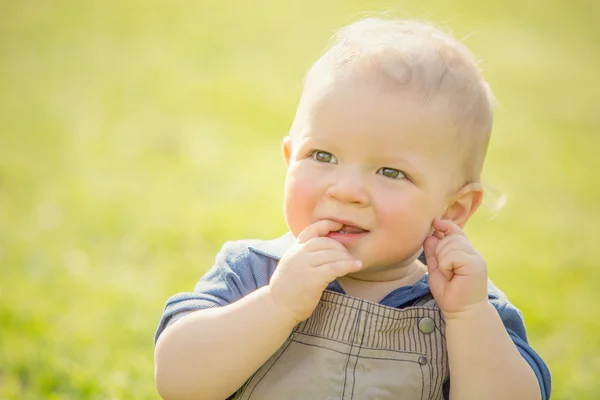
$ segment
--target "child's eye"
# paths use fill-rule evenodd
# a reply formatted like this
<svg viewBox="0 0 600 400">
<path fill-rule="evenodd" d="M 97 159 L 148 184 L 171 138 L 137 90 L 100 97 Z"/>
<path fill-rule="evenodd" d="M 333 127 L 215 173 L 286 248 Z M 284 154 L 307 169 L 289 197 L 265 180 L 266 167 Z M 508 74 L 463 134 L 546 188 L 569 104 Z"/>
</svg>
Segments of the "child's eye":
<svg viewBox="0 0 600 400">
<path fill-rule="evenodd" d="M 385 167 L 378 169 L 377 173 L 389 178 L 396 179 L 402 179 L 407 178 L 405 174 L 401 171 L 397 169 Z"/>
<path fill-rule="evenodd" d="M 316 150 L 311 153 L 311 157 L 315 160 L 322 163 L 336 163 L 337 159 L 330 152 Z"/>
</svg>

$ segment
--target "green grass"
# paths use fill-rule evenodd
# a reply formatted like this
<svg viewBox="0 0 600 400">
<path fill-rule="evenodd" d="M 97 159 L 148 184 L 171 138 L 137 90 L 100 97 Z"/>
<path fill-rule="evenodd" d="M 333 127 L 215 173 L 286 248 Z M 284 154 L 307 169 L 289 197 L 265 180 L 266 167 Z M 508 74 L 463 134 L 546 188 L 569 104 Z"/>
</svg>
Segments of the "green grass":
<svg viewBox="0 0 600 400">
<path fill-rule="evenodd" d="M 153 333 L 167 297 L 176 292 L 191 289 L 225 240 L 252 237 L 272 238 L 285 230 L 281 207 L 284 167 L 278 144 L 290 125 L 305 70 L 321 52 L 333 30 L 363 15 L 362 11 L 395 10 L 394 14 L 428 19 L 456 33 L 484 61 L 482 65 L 500 103 L 485 172 L 486 181 L 510 196 L 507 206 L 492 220 L 492 213 L 483 209 L 468 226 L 468 234 L 488 260 L 491 277 L 525 313 L 531 343 L 549 364 L 554 376 L 554 399 L 594 399 L 600 391 L 600 313 L 598 224 L 600 220 L 600 156 L 600 107 L 596 98 L 600 88 L 600 29 L 596 23 L 600 2 L 482 1 L 352 1 L 256 2 L 124 1 L 91 2 L 63 1 L 2 2 L 0 19 L 0 399 L 157 399 L 152 382 Z"/>
</svg>

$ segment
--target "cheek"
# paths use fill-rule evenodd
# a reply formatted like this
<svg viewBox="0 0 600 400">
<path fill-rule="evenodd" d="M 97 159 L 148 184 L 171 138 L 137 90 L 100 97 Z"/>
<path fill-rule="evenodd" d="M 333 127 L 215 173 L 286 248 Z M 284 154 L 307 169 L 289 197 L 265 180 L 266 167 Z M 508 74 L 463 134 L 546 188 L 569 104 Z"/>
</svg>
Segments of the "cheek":
<svg viewBox="0 0 600 400">
<path fill-rule="evenodd" d="M 318 189 L 314 179 L 310 179 L 301 175 L 293 170 L 290 170 L 286 178 L 284 198 L 284 211 L 285 217 L 288 227 L 293 234 L 297 237 L 309 224 L 313 223 L 313 216 L 316 205 L 320 197 Z"/>
<path fill-rule="evenodd" d="M 423 239 L 431 233 L 431 227 L 435 214 L 432 205 L 427 201 L 425 196 L 413 195 L 406 193 L 402 195 L 390 195 L 381 197 L 377 207 L 378 219 L 381 226 L 385 227 L 386 231 L 391 232 L 396 237 L 400 237 L 409 241 L 413 238 L 418 241 Z"/>
</svg>

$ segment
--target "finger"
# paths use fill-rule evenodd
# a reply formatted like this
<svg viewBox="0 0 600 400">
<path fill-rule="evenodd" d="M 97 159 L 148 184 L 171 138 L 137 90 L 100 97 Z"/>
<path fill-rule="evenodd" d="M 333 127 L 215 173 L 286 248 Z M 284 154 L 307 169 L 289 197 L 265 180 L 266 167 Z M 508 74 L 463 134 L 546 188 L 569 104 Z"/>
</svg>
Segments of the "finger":
<svg viewBox="0 0 600 400">
<path fill-rule="evenodd" d="M 441 241 L 442 240 L 445 238 L 445 234 L 441 231 L 437 230 L 434 230 L 433 235 L 434 236 Z"/>
<path fill-rule="evenodd" d="M 326 237 L 318 237 L 316 238 L 312 238 L 301 244 L 304 249 L 309 252 L 316 252 L 322 250 L 331 250 L 335 249 L 340 250 L 347 252 L 346 248 L 339 242 L 330 238 Z"/>
<path fill-rule="evenodd" d="M 432 225 L 436 232 L 441 232 L 444 236 L 448 236 L 454 234 L 466 237 L 466 235 L 462 229 L 457 225 L 453 222 L 449 220 L 445 220 L 435 219 L 432 224 Z"/>
<path fill-rule="evenodd" d="M 342 228 L 344 225 L 338 222 L 326 219 L 322 219 L 306 227 L 299 235 L 297 239 L 298 243 L 304 243 L 311 239 L 319 237 L 323 237 L 327 235 L 330 231 L 336 231 Z"/>
<path fill-rule="evenodd" d="M 306 259 L 306 265 L 314 267 L 320 267 L 327 264 L 334 262 L 341 261 L 351 261 L 356 259 L 350 255 L 346 249 L 326 249 L 313 252 L 307 254 Z"/>
<path fill-rule="evenodd" d="M 439 266 L 440 270 L 448 271 L 452 273 L 452 276 L 457 275 L 465 275 L 464 271 L 461 271 L 462 267 L 469 264 L 468 263 L 471 256 L 460 252 L 454 251 L 445 258 L 441 258 L 439 262 Z"/>
<path fill-rule="evenodd" d="M 448 271 L 444 269 L 440 268 L 440 260 L 437 254 L 437 248 L 440 244 L 440 240 L 434 236 L 429 236 L 425 241 L 423 246 L 425 254 L 428 271 L 430 275 L 439 274 L 443 275 L 446 280 L 451 280 L 453 276 L 452 273 L 448 273 Z"/>
<path fill-rule="evenodd" d="M 438 263 L 436 255 L 436 248 L 440 242 L 439 239 L 433 236 L 431 236 L 426 238 L 423 245 L 423 249 L 425 256 L 428 269 L 431 270 L 438 268 Z"/>
<path fill-rule="evenodd" d="M 344 276 L 351 273 L 358 272 L 362 267 L 362 262 L 358 260 L 353 259 L 349 260 L 340 260 L 329 263 L 315 270 L 320 272 L 322 277 L 326 282 L 330 282 L 334 280 L 339 277 Z"/>
<path fill-rule="evenodd" d="M 457 251 L 466 254 L 471 255 L 475 255 L 478 253 L 471 244 L 466 237 L 462 236 L 453 235 L 446 238 L 440 242 L 436 250 L 436 255 L 438 259 L 447 258 L 449 253 Z"/>
<path fill-rule="evenodd" d="M 477 257 L 461 252 L 454 252 L 450 253 L 448 257 L 444 259 L 440 259 L 440 269 L 448 270 L 452 271 L 453 275 L 463 276 L 472 275 L 480 269 L 475 267 L 477 263 Z"/>
</svg>

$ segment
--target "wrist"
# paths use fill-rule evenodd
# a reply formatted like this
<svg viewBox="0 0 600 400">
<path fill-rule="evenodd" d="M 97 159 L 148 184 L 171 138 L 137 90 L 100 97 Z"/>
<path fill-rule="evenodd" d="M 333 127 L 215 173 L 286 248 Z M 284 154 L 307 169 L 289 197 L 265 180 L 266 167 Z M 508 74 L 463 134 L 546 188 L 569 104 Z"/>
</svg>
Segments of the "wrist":
<svg viewBox="0 0 600 400">
<path fill-rule="evenodd" d="M 452 312 L 447 312 L 442 310 L 442 315 L 445 321 L 464 321 L 476 319 L 480 318 L 486 315 L 491 311 L 496 312 L 495 308 L 493 306 L 487 299 L 469 305 L 465 307 L 461 310 Z"/>
<path fill-rule="evenodd" d="M 302 321 L 298 320 L 290 310 L 273 296 L 273 293 L 271 285 L 267 285 L 265 288 L 268 294 L 269 308 L 272 310 L 274 318 L 280 323 L 285 326 L 289 327 L 290 330 Z"/>
</svg>

